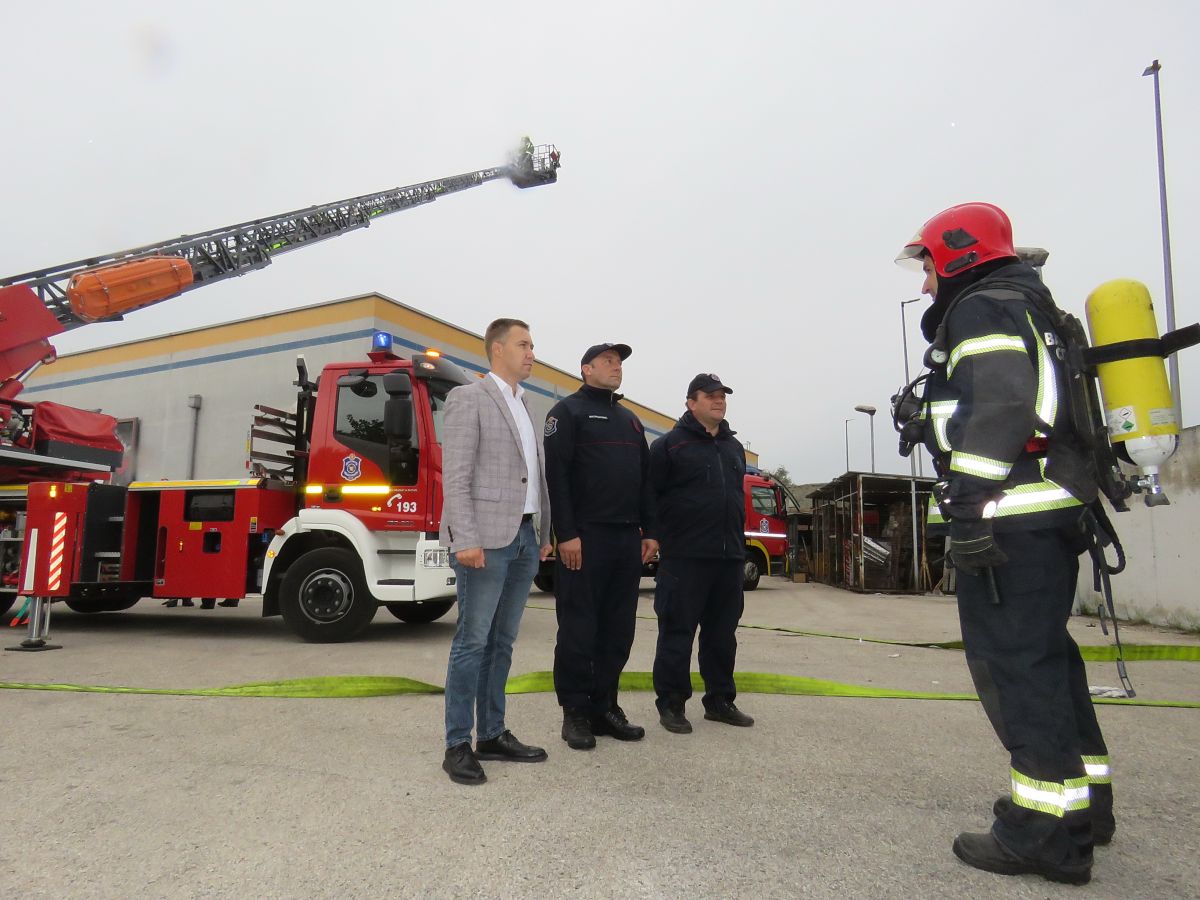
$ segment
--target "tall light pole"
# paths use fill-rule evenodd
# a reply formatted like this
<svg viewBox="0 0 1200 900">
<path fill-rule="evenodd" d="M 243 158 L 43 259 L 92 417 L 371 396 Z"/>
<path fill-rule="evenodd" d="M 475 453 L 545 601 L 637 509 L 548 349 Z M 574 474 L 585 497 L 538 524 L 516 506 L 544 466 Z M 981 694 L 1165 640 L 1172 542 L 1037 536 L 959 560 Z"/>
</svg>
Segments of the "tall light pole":
<svg viewBox="0 0 1200 900">
<path fill-rule="evenodd" d="M 866 414 L 870 417 L 871 447 L 871 472 L 874 474 L 876 470 L 875 464 L 874 427 L 873 423 L 874 417 L 877 411 L 875 407 L 870 405 L 858 405 L 854 407 L 855 411 Z"/>
<path fill-rule="evenodd" d="M 845 445 L 846 472 L 850 472 L 849 451 L 848 428 L 849 421 L 853 421 L 850 418 L 844 419 Z"/>
<path fill-rule="evenodd" d="M 1154 85 L 1155 109 L 1161 224 L 1164 267 L 1166 317 L 1166 331 L 1175 331 L 1175 316 L 1173 292 L 1173 280 L 1166 188 L 1159 74 L 1161 67 L 1159 60 L 1155 59 L 1143 72 L 1143 76 L 1153 75 Z M 1177 354 L 1172 354 L 1168 359 L 1172 395 L 1174 399 L 1176 422 L 1182 428 L 1181 403 Z"/>
<path fill-rule="evenodd" d="M 919 547 L 916 479 L 921 471 L 921 444 L 916 444 L 910 454 L 910 501 L 912 545 L 913 591 L 920 591 Z M 911 383 L 907 342 L 905 307 L 910 304 L 920 302 L 923 298 L 919 297 L 905 301 L 900 301 L 905 379 L 906 384 Z"/>
<path fill-rule="evenodd" d="M 902 338 L 905 385 L 911 383 L 907 342 L 905 307 L 910 304 L 921 302 L 925 298 L 920 297 L 900 302 L 902 329 Z M 914 477 L 919 474 L 923 474 L 923 470 L 921 454 L 921 444 L 916 444 L 910 457 L 910 466 Z"/>
</svg>

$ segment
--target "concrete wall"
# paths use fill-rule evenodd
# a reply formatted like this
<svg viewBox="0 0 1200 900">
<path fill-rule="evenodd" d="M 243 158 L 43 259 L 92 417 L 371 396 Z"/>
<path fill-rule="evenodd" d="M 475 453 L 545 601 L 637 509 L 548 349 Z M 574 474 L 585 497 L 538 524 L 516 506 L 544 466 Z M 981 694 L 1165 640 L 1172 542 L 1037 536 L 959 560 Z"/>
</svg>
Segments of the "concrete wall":
<svg viewBox="0 0 1200 900">
<path fill-rule="evenodd" d="M 1157 624 L 1200 631 L 1200 451 L 1200 427 L 1194 426 L 1182 431 L 1179 448 L 1162 469 L 1161 480 L 1171 505 L 1151 508 L 1145 506 L 1140 494 L 1128 500 L 1130 512 L 1110 514 L 1126 553 L 1127 567 L 1123 573 L 1113 578 L 1113 594 L 1118 615 L 1122 618 L 1142 619 Z M 1077 600 L 1084 609 L 1094 610 L 1103 597 L 1092 589 L 1091 568 L 1085 556 L 1082 562 Z"/>
</svg>

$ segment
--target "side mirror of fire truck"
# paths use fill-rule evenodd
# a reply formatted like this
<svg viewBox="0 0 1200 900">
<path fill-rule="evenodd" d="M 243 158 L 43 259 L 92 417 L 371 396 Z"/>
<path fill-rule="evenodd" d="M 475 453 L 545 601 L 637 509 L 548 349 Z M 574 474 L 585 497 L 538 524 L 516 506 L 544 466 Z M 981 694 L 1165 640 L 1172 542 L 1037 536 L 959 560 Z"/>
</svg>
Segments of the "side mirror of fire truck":
<svg viewBox="0 0 1200 900">
<path fill-rule="evenodd" d="M 403 373 L 389 373 L 383 377 L 383 385 L 388 397 L 384 407 L 384 427 L 386 435 L 401 444 L 411 443 L 413 434 L 413 414 L 412 387 L 410 377 Z"/>
</svg>

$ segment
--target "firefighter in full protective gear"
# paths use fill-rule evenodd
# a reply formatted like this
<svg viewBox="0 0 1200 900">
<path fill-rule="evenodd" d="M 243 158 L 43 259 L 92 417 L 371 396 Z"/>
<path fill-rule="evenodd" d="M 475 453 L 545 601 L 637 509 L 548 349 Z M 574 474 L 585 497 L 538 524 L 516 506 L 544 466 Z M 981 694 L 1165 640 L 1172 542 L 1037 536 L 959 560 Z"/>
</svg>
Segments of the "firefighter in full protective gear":
<svg viewBox="0 0 1200 900">
<path fill-rule="evenodd" d="M 1054 301 L 1035 270 L 1017 258 L 1008 215 L 992 204 L 968 203 L 949 208 L 930 219 L 906 245 L 896 262 L 916 262 L 926 274 L 922 291 L 933 299 L 920 324 L 931 345 L 925 357 L 930 370 L 915 416 L 902 434 L 926 443 L 939 475 L 930 524 L 949 529 L 948 554 L 958 573 L 957 598 L 966 659 L 985 712 L 1011 758 L 1011 794 L 995 802 L 990 832 L 960 834 L 952 844 L 956 856 L 974 867 L 1003 874 L 1035 873 L 1051 880 L 1082 884 L 1090 879 L 1094 844 L 1108 843 L 1115 832 L 1109 754 L 1091 701 L 1083 659 L 1066 626 L 1074 601 L 1079 556 L 1090 544 L 1084 520 L 1098 493 L 1095 466 L 1071 423 L 1063 341 L 1046 313 Z"/>
</svg>

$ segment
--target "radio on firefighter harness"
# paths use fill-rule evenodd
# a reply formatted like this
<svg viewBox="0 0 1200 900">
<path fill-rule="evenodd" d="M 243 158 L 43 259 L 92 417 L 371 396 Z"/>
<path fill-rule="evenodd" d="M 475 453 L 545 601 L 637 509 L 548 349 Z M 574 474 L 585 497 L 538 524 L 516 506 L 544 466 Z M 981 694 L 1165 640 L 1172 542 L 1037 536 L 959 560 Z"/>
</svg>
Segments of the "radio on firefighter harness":
<svg viewBox="0 0 1200 900">
<path fill-rule="evenodd" d="M 192 289 L 270 265 L 275 255 L 370 225 L 374 219 L 502 178 L 522 189 L 557 182 L 559 150 L 525 139 L 506 165 L 371 194 L 0 279 L 0 605 L 0 615 L 20 596 L 36 599 L 23 649 L 44 649 L 51 598 L 85 612 L 127 609 L 143 597 L 264 596 L 264 615 L 279 615 L 308 640 L 348 640 L 358 635 L 381 603 L 405 621 L 428 621 L 445 613 L 453 602 L 453 578 L 437 545 L 437 440 L 429 421 L 449 390 L 469 379 L 435 351 L 403 361 L 384 341 L 373 347 L 368 363 L 330 364 L 313 383 L 300 360 L 296 412 L 258 407 L 251 438 L 286 445 L 271 452 L 250 450 L 256 477 L 209 481 L 135 483 L 128 488 L 103 483 L 122 460 L 113 417 L 45 402 L 25 403 L 15 399 L 32 372 L 57 358 L 50 337 L 93 322 L 109 321 Z M 338 402 L 356 408 L 349 427 L 334 419 Z"/>
</svg>

